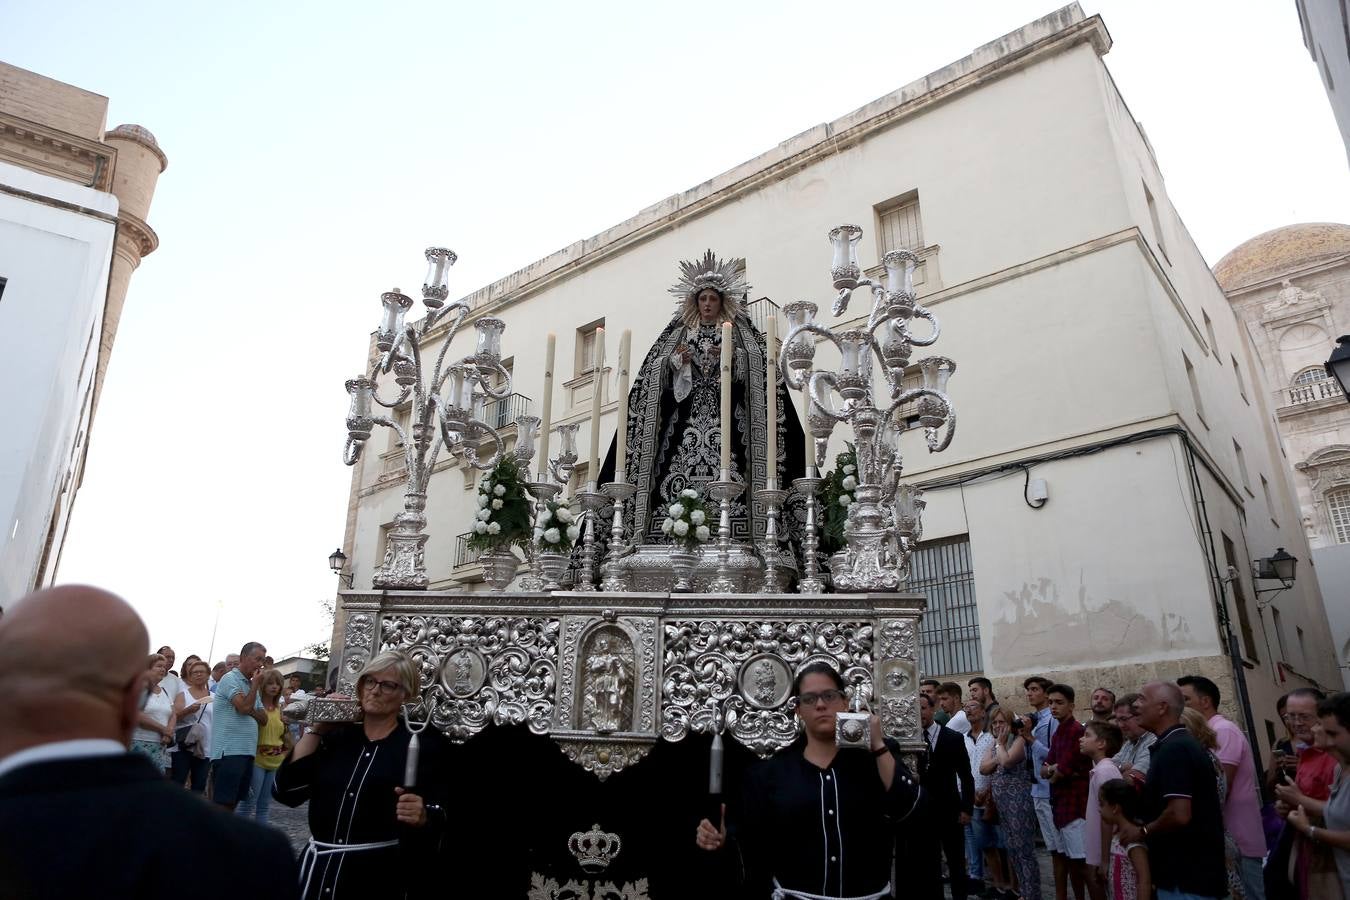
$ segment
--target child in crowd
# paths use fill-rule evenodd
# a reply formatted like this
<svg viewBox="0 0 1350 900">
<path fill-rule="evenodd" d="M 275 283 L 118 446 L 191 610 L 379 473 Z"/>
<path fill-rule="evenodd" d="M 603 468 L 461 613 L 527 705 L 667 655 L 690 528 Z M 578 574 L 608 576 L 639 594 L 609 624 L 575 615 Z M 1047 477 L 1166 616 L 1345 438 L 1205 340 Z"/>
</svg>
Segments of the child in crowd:
<svg viewBox="0 0 1350 900">
<path fill-rule="evenodd" d="M 1109 853 L 1104 855 L 1107 866 L 1106 877 L 1108 896 L 1113 900 L 1147 900 L 1153 896 L 1147 849 L 1141 842 L 1122 846 L 1118 836 L 1120 826 L 1138 823 L 1138 793 L 1128 780 L 1118 778 L 1105 782 L 1093 795 L 1098 801 L 1101 820 L 1112 831 Z"/>
<path fill-rule="evenodd" d="M 1106 829 L 1099 809 L 1098 794 L 1101 785 L 1124 777 L 1112 758 L 1122 747 L 1123 737 L 1120 727 L 1108 722 L 1091 721 L 1087 723 L 1079 742 L 1079 751 L 1093 761 L 1093 767 L 1090 774 L 1084 826 L 1083 844 L 1086 870 L 1090 879 L 1105 866 L 1108 859 L 1110 831 Z M 1092 892 L 1094 896 L 1101 896 L 1099 889 Z"/>
</svg>

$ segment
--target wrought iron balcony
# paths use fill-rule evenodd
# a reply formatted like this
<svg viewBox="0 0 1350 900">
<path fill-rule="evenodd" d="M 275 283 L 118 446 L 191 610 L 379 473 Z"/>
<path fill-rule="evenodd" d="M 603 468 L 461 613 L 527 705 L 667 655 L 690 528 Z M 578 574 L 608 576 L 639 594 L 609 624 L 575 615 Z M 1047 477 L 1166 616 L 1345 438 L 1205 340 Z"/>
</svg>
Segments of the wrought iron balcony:
<svg viewBox="0 0 1350 900">
<path fill-rule="evenodd" d="M 485 420 L 491 427 L 500 430 L 509 426 L 514 426 L 517 418 L 530 412 L 531 399 L 518 393 L 513 393 L 499 400 L 492 400 L 485 407 Z"/>
<path fill-rule="evenodd" d="M 767 297 L 762 297 L 748 303 L 745 310 L 757 330 L 764 332 L 766 325 L 766 319 L 770 316 L 774 316 L 778 322 L 780 338 L 782 334 L 786 333 L 786 322 L 779 306 Z"/>
<path fill-rule="evenodd" d="M 472 532 L 467 532 L 456 536 L 454 561 L 452 572 L 458 572 L 466 568 L 479 565 L 479 559 L 482 551 L 468 547 L 469 540 L 472 536 Z"/>
</svg>

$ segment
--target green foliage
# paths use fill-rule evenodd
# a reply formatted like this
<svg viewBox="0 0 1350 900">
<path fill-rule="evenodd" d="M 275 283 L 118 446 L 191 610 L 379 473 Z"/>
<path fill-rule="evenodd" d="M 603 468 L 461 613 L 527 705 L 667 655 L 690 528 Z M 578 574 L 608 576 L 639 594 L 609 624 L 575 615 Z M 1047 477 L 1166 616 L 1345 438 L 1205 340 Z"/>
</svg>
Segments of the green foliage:
<svg viewBox="0 0 1350 900">
<path fill-rule="evenodd" d="M 682 491 L 678 501 L 665 508 L 666 516 L 661 526 L 663 532 L 671 537 L 672 541 L 692 551 L 712 538 L 712 524 L 710 515 L 704 501 L 693 488 L 687 488 Z M 683 536 L 678 532 L 685 530 Z M 679 515 L 671 515 L 675 511 Z"/>
<path fill-rule="evenodd" d="M 836 467 L 826 477 L 822 492 L 822 515 L 824 524 L 821 539 L 821 550 L 829 555 L 845 548 L 845 529 L 849 508 L 855 499 L 854 492 L 857 485 L 857 468 L 856 448 L 852 443 L 846 443 L 847 450 L 836 457 Z"/>
<path fill-rule="evenodd" d="M 531 535 L 530 502 L 520 470 L 514 458 L 506 456 L 478 483 L 478 507 L 468 547 L 478 550 L 490 550 L 525 544 Z"/>
<path fill-rule="evenodd" d="M 536 523 L 534 534 L 539 550 L 554 553 L 570 553 L 576 541 L 580 537 L 581 519 L 567 502 L 554 499 L 547 502 Z"/>
</svg>

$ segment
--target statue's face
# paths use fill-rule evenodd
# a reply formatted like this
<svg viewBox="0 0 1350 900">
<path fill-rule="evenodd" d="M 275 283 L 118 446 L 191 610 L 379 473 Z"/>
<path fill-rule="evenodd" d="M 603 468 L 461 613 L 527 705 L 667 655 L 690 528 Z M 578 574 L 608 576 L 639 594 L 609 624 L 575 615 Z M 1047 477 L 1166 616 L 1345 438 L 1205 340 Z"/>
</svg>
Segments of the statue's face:
<svg viewBox="0 0 1350 900">
<path fill-rule="evenodd" d="M 702 290 L 697 298 L 698 309 L 700 317 L 703 322 L 714 322 L 720 317 L 722 309 L 722 302 L 720 294 L 711 289 Z"/>
</svg>

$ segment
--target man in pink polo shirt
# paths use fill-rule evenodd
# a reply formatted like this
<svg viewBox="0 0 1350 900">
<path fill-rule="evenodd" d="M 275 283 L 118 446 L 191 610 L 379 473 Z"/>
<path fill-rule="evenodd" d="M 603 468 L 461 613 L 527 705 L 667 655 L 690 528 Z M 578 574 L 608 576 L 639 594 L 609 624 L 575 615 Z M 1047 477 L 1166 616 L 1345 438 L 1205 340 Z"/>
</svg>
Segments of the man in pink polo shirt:
<svg viewBox="0 0 1350 900">
<path fill-rule="evenodd" d="M 1227 780 L 1227 797 L 1223 807 L 1223 825 L 1236 842 L 1240 856 L 1240 874 L 1248 900 L 1265 900 L 1262 864 L 1266 849 L 1260 813 L 1260 802 L 1251 747 L 1245 735 L 1237 725 L 1218 713 L 1220 691 L 1216 683 L 1204 676 L 1188 675 L 1177 680 L 1187 706 L 1201 713 L 1216 734 L 1218 743 L 1217 755 Z"/>
</svg>

